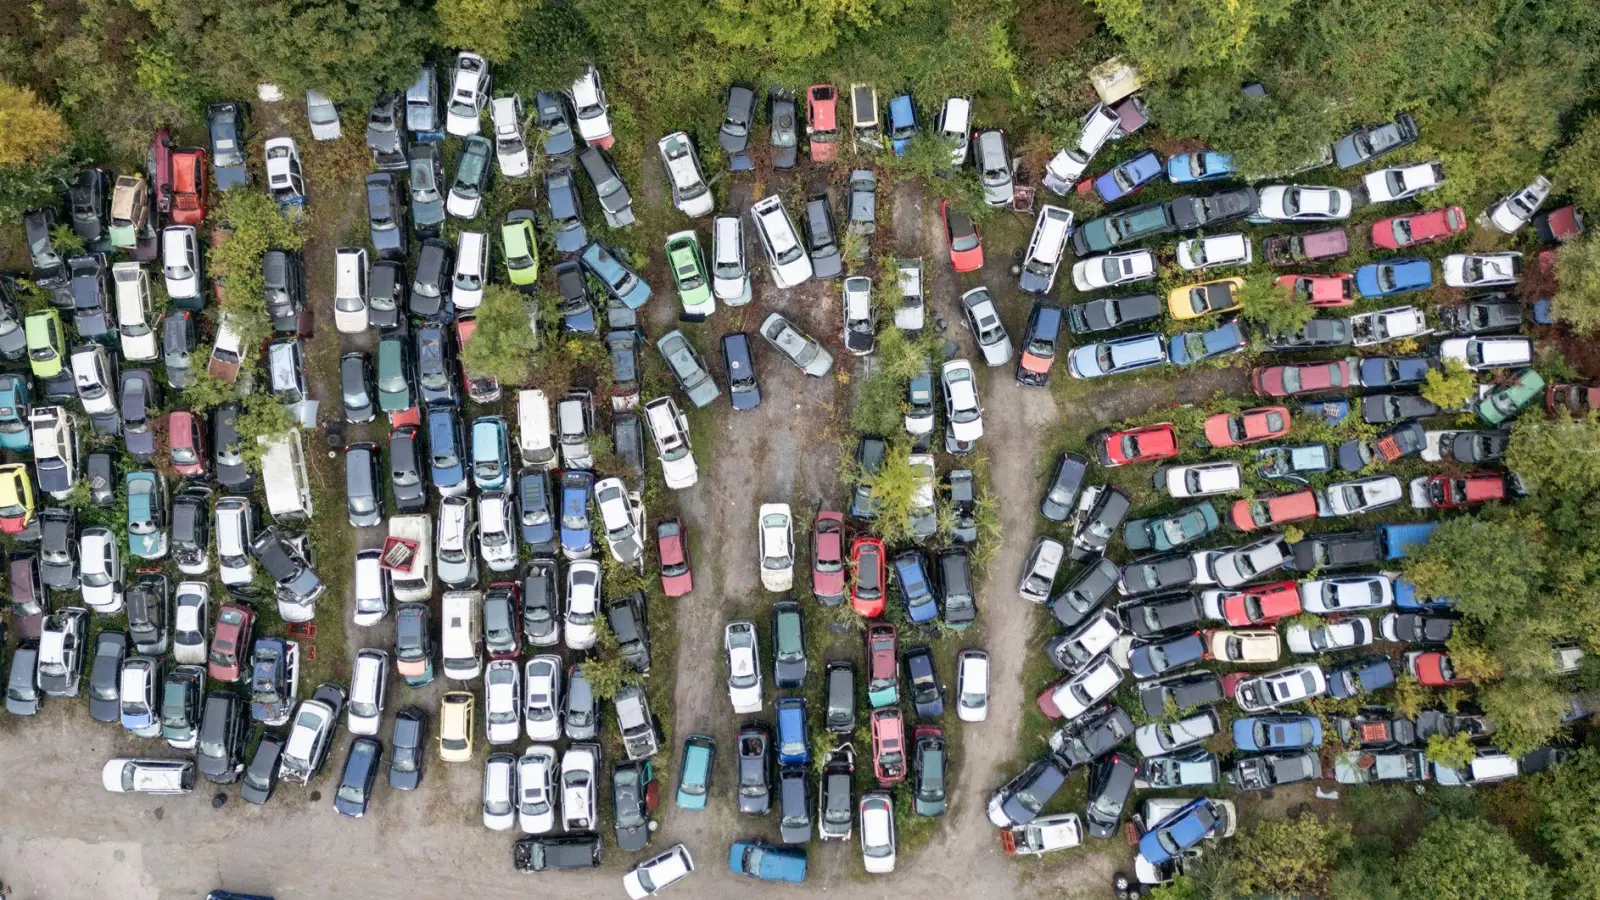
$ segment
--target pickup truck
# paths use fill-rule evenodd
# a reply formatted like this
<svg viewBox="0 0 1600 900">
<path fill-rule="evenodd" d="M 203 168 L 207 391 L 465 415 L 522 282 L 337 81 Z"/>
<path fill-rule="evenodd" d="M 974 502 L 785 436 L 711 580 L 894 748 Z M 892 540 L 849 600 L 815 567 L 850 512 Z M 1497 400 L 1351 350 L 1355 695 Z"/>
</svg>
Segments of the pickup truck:
<svg viewBox="0 0 1600 900">
<path fill-rule="evenodd" d="M 1392 340 L 1418 337 L 1432 333 L 1434 329 L 1429 325 L 1423 312 L 1411 306 L 1401 306 L 1374 312 L 1355 315 L 1349 319 L 1353 345 L 1357 347 L 1370 346 Z"/>
<path fill-rule="evenodd" d="M 419 515 L 392 516 L 389 521 L 389 540 L 385 546 L 385 555 L 381 562 L 382 568 L 389 570 L 392 595 L 397 602 L 428 601 L 433 593 L 432 561 L 434 556 L 432 546 L 433 529 L 431 516 Z M 397 554 L 392 560 L 389 555 L 395 545 L 404 545 L 409 552 Z"/>
<path fill-rule="evenodd" d="M 532 873 L 555 869 L 593 868 L 601 865 L 602 857 L 601 843 L 598 835 L 593 833 L 582 833 L 577 835 L 529 837 L 518 839 L 513 846 L 513 865 L 519 872 Z"/>
<path fill-rule="evenodd" d="M 894 311 L 894 324 L 905 331 L 920 331 L 925 326 L 925 305 L 923 287 L 923 274 L 922 261 L 918 259 L 898 259 L 896 263 L 902 300 Z"/>
<path fill-rule="evenodd" d="M 1025 825 L 1016 826 L 1000 831 L 1001 846 L 1008 855 L 1041 855 L 1050 851 L 1078 847 L 1082 842 L 1082 828 L 1078 814 L 1069 812 L 1040 817 Z"/>
<path fill-rule="evenodd" d="M 643 687 L 636 685 L 628 685 L 618 691 L 614 698 L 619 728 L 621 732 L 627 758 L 631 761 L 649 759 L 659 751 L 659 741 Z"/>
</svg>

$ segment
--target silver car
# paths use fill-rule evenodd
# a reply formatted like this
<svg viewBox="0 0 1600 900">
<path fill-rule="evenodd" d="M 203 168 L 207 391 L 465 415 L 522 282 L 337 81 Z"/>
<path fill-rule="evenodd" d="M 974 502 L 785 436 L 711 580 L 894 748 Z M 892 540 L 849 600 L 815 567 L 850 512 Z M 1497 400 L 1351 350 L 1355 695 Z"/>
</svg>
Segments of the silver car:
<svg viewBox="0 0 1600 900">
<path fill-rule="evenodd" d="M 977 136 L 975 161 L 979 172 L 986 202 L 992 206 L 1004 206 L 1012 202 L 1014 192 L 1011 165 L 1003 131 L 996 129 L 981 131 Z"/>
<path fill-rule="evenodd" d="M 760 328 L 762 336 L 796 365 L 807 375 L 818 377 L 825 375 L 832 369 L 833 357 L 820 343 L 801 332 L 779 313 L 771 313 Z"/>
</svg>

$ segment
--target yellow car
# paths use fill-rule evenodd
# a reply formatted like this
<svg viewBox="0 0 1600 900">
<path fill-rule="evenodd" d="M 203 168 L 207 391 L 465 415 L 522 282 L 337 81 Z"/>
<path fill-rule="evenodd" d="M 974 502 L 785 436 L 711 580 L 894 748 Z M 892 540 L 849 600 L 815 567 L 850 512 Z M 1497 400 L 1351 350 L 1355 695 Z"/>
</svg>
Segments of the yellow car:
<svg viewBox="0 0 1600 900">
<path fill-rule="evenodd" d="M 1234 311 L 1240 309 L 1241 305 L 1235 297 L 1236 292 L 1243 287 L 1244 282 L 1242 278 L 1235 277 L 1186 286 L 1173 290 L 1168 297 L 1169 310 L 1172 318 L 1180 320 L 1191 319 L 1214 313 Z"/>
<path fill-rule="evenodd" d="M 18 463 L 0 466 L 0 533 L 15 534 L 22 532 L 34 518 L 34 499 L 32 482 L 26 465 Z"/>
<path fill-rule="evenodd" d="M 475 699 L 471 692 L 446 692 L 441 701 L 441 710 L 438 740 L 440 758 L 446 762 L 469 762 L 473 754 L 473 731 Z"/>
<path fill-rule="evenodd" d="M 65 337 L 60 315 L 54 308 L 29 314 L 25 321 L 25 336 L 32 374 L 40 379 L 50 379 L 60 375 L 63 369 L 63 349 L 65 345 Z"/>
</svg>

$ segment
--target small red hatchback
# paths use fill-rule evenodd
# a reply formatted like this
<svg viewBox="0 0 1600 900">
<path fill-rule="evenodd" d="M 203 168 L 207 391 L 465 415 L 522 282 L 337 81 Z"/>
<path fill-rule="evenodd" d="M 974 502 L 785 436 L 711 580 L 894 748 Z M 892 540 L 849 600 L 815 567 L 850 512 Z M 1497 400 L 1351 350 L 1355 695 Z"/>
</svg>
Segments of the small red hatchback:
<svg viewBox="0 0 1600 900">
<path fill-rule="evenodd" d="M 682 521 L 676 517 L 661 520 L 657 527 L 658 549 L 661 571 L 661 579 L 664 595 L 674 598 L 684 596 L 693 590 L 693 581 L 686 547 L 686 534 Z"/>
<path fill-rule="evenodd" d="M 812 571 L 813 593 L 820 602 L 832 606 L 843 602 L 846 588 L 846 576 L 844 562 L 844 517 L 839 511 L 823 510 L 818 512 L 812 529 Z"/>
<path fill-rule="evenodd" d="M 205 436 L 200 418 L 187 411 L 179 410 L 168 414 L 168 442 L 171 461 L 174 469 L 179 475 L 190 478 L 205 478 L 208 474 L 208 455 L 206 451 Z"/>
<path fill-rule="evenodd" d="M 242 656 L 251 643 L 251 634 L 255 618 L 254 612 L 240 605 L 228 604 L 219 608 L 215 631 L 211 641 L 208 663 L 208 678 L 233 683 L 243 676 Z"/>
<path fill-rule="evenodd" d="M 885 606 L 885 548 L 882 540 L 874 537 L 857 537 L 851 546 L 851 556 L 854 579 L 851 586 L 851 605 L 856 612 L 866 618 L 875 618 L 883 614 Z"/>
<path fill-rule="evenodd" d="M 1163 423 L 1124 431 L 1104 432 L 1094 435 L 1090 439 L 1100 463 L 1107 468 L 1142 462 L 1174 458 L 1179 454 L 1174 426 L 1169 423 Z"/>
</svg>

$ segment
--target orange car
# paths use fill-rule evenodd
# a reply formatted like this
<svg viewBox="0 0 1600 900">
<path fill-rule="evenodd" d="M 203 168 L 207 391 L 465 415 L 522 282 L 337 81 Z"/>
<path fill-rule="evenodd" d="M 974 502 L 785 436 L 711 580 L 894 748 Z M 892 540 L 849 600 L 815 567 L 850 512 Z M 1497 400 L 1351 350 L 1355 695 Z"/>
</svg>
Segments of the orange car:
<svg viewBox="0 0 1600 900">
<path fill-rule="evenodd" d="M 206 217 L 206 179 L 205 174 L 206 152 L 199 148 L 186 148 L 172 152 L 171 158 L 172 190 L 170 219 L 172 223 L 178 225 L 201 225 Z"/>
<path fill-rule="evenodd" d="M 1316 492 L 1308 488 L 1295 492 L 1235 501 L 1231 509 L 1230 520 L 1236 529 L 1246 532 L 1290 522 L 1314 518 L 1318 516 Z"/>
<path fill-rule="evenodd" d="M 874 537 L 858 537 L 852 542 L 851 557 L 853 576 L 850 593 L 850 601 L 853 609 L 864 618 L 875 618 L 883 614 L 886 600 L 885 581 L 885 548 L 882 540 Z"/>
</svg>

